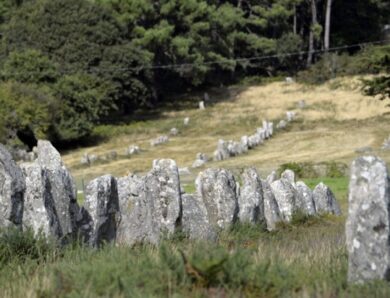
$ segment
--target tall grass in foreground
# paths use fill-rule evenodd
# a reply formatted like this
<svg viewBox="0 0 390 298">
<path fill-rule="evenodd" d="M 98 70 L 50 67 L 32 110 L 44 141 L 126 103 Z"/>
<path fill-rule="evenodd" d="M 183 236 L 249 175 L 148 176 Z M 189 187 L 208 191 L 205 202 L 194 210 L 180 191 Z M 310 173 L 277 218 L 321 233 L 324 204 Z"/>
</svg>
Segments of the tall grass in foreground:
<svg viewBox="0 0 390 298">
<path fill-rule="evenodd" d="M 311 217 L 296 215 L 291 224 L 280 225 L 278 232 L 266 232 L 262 226 L 238 224 L 226 231 L 220 233 L 217 242 L 211 243 L 190 241 L 179 234 L 170 239 L 166 239 L 157 247 L 145 245 L 131 248 L 106 246 L 98 250 L 76 245 L 61 249 L 39 237 L 35 238 L 30 231 L 23 233 L 14 230 L 9 234 L 0 234 L 0 297 L 185 297 L 373 297 L 390 297 L 390 285 L 385 282 L 376 282 L 364 285 L 347 285 L 347 257 L 344 242 L 344 217 L 325 216 L 319 217 Z M 341 178 L 325 181 L 331 186 L 335 186 L 335 193 L 341 196 L 340 202 L 345 206 L 346 181 Z"/>
</svg>

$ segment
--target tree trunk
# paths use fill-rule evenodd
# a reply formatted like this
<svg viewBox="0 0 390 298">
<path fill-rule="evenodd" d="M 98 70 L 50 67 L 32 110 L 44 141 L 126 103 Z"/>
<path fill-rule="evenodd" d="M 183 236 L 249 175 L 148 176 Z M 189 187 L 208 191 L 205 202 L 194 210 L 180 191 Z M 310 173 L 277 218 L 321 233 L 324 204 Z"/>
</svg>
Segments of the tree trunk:
<svg viewBox="0 0 390 298">
<path fill-rule="evenodd" d="M 293 27 L 293 33 L 296 34 L 297 34 L 297 9 L 295 4 L 294 8 L 294 12 Z"/>
<path fill-rule="evenodd" d="M 324 36 L 324 43 L 325 51 L 326 53 L 329 49 L 330 45 L 330 35 L 331 17 L 331 12 L 332 0 L 327 0 L 326 11 L 325 29 Z"/>
<path fill-rule="evenodd" d="M 309 36 L 309 50 L 307 64 L 309 66 L 311 65 L 313 61 L 313 57 L 315 49 L 314 30 L 315 25 L 317 25 L 317 5 L 316 1 L 318 0 L 311 0 L 311 9 L 312 19 L 310 31 Z"/>
</svg>

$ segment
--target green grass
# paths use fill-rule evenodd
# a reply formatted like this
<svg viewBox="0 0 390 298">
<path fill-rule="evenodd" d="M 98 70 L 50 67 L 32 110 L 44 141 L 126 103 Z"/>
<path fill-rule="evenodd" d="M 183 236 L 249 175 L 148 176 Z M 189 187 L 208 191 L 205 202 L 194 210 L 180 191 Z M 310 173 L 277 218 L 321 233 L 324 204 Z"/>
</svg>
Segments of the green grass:
<svg viewBox="0 0 390 298">
<path fill-rule="evenodd" d="M 345 247 L 344 226 L 345 217 L 324 216 L 320 217 L 305 217 L 297 215 L 291 223 L 280 225 L 276 232 L 268 232 L 260 225 L 237 224 L 228 230 L 221 232 L 217 240 L 212 243 L 190 241 L 179 234 L 170 239 L 166 239 L 157 247 L 145 245 L 131 248 L 110 246 L 97 250 L 75 245 L 62 249 L 44 242 L 41 238 L 35 239 L 30 232 L 22 233 L 15 231 L 0 236 L 0 273 L 0 297 L 211 297 L 382 297 L 388 297 L 390 293 L 390 284 L 385 282 L 376 282 L 363 285 L 348 285 L 347 280 L 347 256 Z M 304 181 L 311 187 L 322 181 L 331 187 L 342 206 L 346 206 L 347 184 L 347 177 L 336 178 L 308 179 Z"/>
</svg>

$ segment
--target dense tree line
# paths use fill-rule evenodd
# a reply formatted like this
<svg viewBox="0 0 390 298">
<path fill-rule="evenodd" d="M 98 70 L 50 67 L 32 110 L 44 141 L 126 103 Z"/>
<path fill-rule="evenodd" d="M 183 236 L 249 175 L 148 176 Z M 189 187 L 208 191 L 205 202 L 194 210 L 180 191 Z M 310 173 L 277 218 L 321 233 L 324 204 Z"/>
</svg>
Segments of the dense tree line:
<svg viewBox="0 0 390 298">
<path fill-rule="evenodd" d="M 294 73 L 319 59 L 318 50 L 326 50 L 334 46 L 379 40 L 383 25 L 388 20 L 390 7 L 387 0 L 207 0 L 42 0 L 2 0 L 0 4 L 0 68 L 1 72 L 0 95 L 0 123 L 1 141 L 17 137 L 29 145 L 33 145 L 35 138 L 44 136 L 55 142 L 69 142 L 88 136 L 95 124 L 113 114 L 130 114 L 134 109 L 152 107 L 173 92 L 177 93 L 192 88 L 229 83 L 248 75 L 270 76 L 279 73 Z M 292 56 L 286 54 L 306 51 L 310 53 Z M 267 59 L 255 59 L 264 56 L 273 56 Z"/>
</svg>

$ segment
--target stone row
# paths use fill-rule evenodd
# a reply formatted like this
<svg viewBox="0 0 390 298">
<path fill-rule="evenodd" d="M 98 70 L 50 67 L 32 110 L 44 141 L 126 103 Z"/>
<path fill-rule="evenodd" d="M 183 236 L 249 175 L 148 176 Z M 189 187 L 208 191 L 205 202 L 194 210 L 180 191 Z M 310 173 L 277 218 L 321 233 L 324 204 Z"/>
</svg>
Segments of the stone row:
<svg viewBox="0 0 390 298">
<path fill-rule="evenodd" d="M 36 233 L 40 232 L 65 244 L 75 237 L 80 237 L 84 242 L 93 247 L 98 247 L 104 243 L 114 243 L 131 246 L 137 243 L 148 243 L 157 244 L 163 236 L 168 236 L 178 231 L 182 231 L 191 239 L 214 240 L 219 230 L 227 228 L 236 222 L 264 223 L 269 231 L 277 228 L 277 222 L 290 222 L 293 214 L 299 211 L 311 215 L 322 213 L 340 214 L 340 210 L 331 190 L 321 183 L 312 191 L 302 182 L 295 183 L 294 173 L 290 171 L 284 172 L 279 180 L 274 174 L 263 181 L 254 168 L 247 168 L 242 175 L 243 184 L 241 188 L 231 172 L 224 169 L 208 169 L 200 173 L 195 182 L 196 190 L 195 194 L 186 194 L 181 190 L 178 168 L 175 161 L 169 159 L 155 160 L 152 169 L 143 177 L 132 175 L 116 178 L 111 175 L 105 175 L 92 180 L 85 189 L 85 200 L 83 206 L 79 206 L 76 199 L 76 187 L 57 150 L 48 141 L 38 141 L 38 157 L 36 161 L 18 166 L 4 147 L 0 146 L 0 175 L 3 185 L 0 195 L 1 227 L 13 225 L 25 228 L 32 228 Z"/>
</svg>

